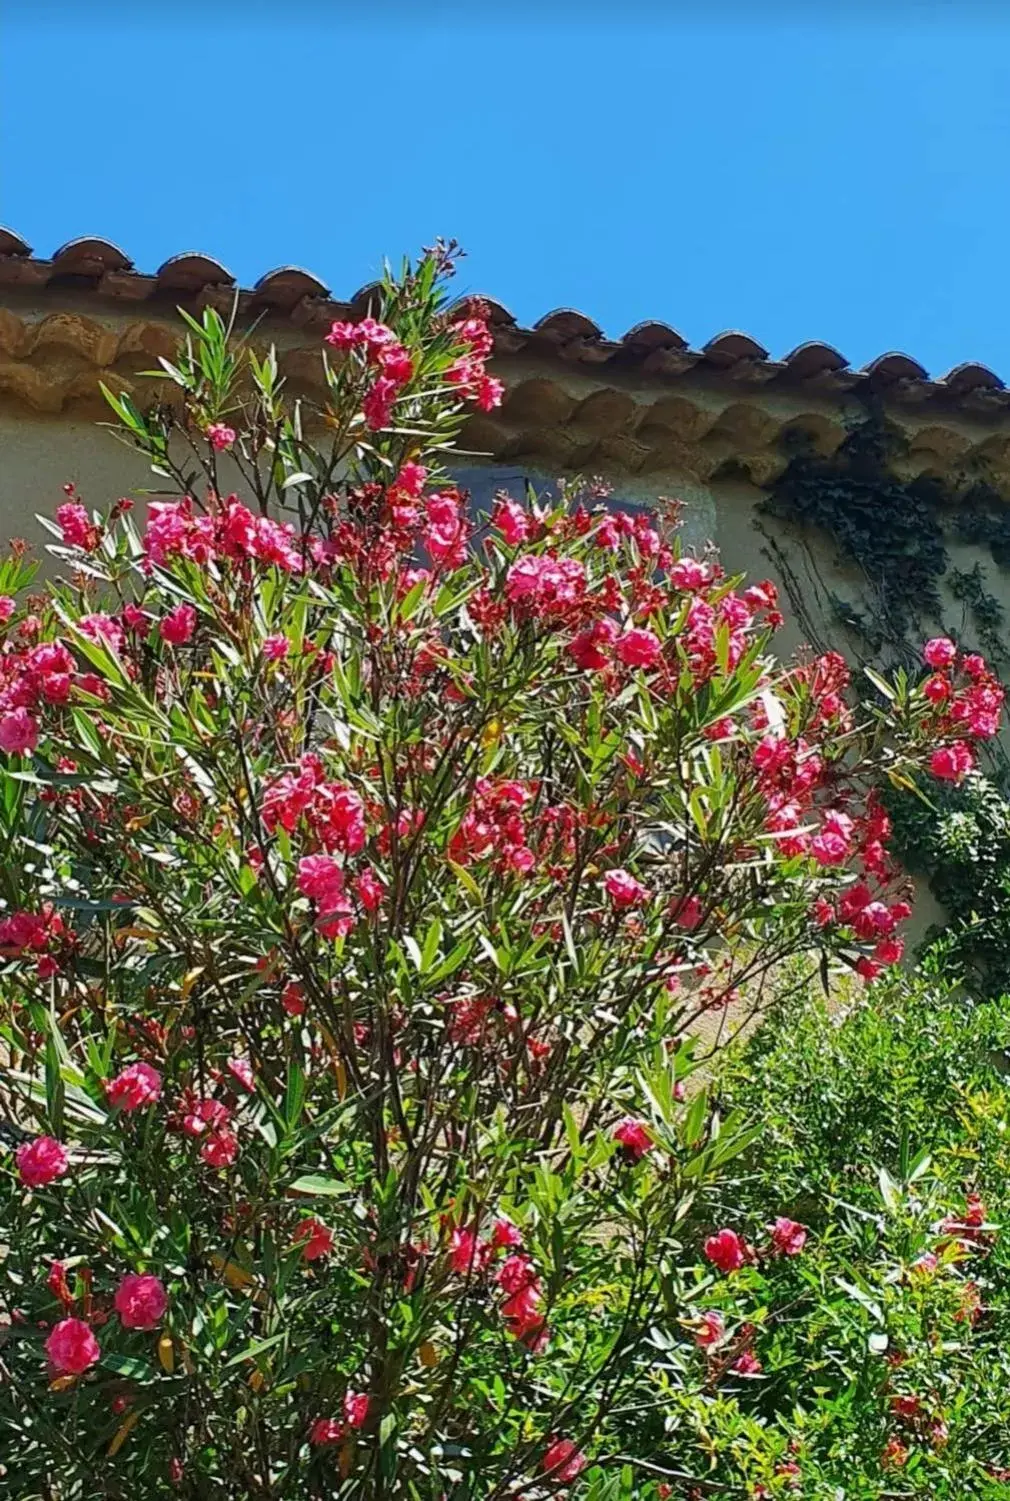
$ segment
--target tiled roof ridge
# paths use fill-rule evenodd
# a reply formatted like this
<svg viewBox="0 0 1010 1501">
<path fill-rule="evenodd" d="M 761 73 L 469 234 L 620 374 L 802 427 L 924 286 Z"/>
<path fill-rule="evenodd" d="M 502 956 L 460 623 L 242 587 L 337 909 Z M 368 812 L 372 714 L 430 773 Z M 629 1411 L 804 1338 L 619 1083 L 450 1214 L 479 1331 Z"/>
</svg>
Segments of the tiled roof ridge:
<svg viewBox="0 0 1010 1501">
<path fill-rule="evenodd" d="M 1010 408 L 1010 395 L 999 376 L 984 365 L 966 361 L 934 380 L 921 364 L 902 352 L 885 352 L 857 371 L 833 346 L 813 340 L 802 344 L 777 361 L 749 334 L 730 330 L 716 335 L 700 349 L 691 349 L 682 334 L 661 321 L 639 322 L 617 340 L 609 339 L 594 321 L 574 309 L 555 309 L 530 328 L 521 327 L 511 313 L 492 298 L 480 297 L 487 306 L 498 355 L 541 354 L 583 367 L 674 378 L 695 370 L 756 387 L 771 384 L 839 395 L 852 391 L 878 392 L 888 400 L 914 406 L 934 402 L 978 415 L 1000 415 Z M 65 288 L 132 305 L 212 302 L 228 308 L 237 294 L 240 314 L 263 313 L 287 319 L 305 330 L 321 329 L 336 318 L 363 314 L 376 293 L 377 283 L 367 285 L 345 301 L 335 299 L 321 279 L 297 266 L 283 266 L 266 273 L 250 289 L 237 289 L 235 277 L 214 258 L 191 250 L 171 257 L 152 275 L 137 272 L 128 256 L 109 240 L 87 236 L 67 242 L 46 259 L 33 256 L 32 247 L 13 231 L 0 227 L 0 287 L 30 291 Z"/>
</svg>

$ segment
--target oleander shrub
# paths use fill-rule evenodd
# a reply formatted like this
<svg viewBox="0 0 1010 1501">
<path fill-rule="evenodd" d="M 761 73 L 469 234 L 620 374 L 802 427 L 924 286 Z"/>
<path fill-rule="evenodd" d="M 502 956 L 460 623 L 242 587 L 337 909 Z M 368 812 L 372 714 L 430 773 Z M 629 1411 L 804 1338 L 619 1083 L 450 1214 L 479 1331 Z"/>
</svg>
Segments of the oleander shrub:
<svg viewBox="0 0 1010 1501">
<path fill-rule="evenodd" d="M 871 790 L 882 780 L 963 776 L 1002 696 L 982 663 L 929 643 L 949 692 L 941 698 L 903 677 L 854 690 L 838 655 L 783 664 L 769 650 L 778 611 L 773 587 L 726 578 L 713 556 L 692 557 L 650 517 L 609 511 L 592 485 L 498 500 L 490 517 L 474 517 L 446 469 L 468 407 L 501 400 L 481 309 L 448 304 L 449 253 L 440 247 L 387 281 L 372 315 L 326 336 L 327 406 L 313 411 L 288 397 L 272 352 L 256 352 L 209 310 L 165 369 L 177 400 L 148 407 L 110 390 L 120 436 L 148 456 L 160 489 L 142 517 L 121 499 L 99 513 L 70 492 L 50 525 L 61 580 L 33 596 L 30 564 L 16 553 L 0 573 L 1 1093 L 6 1156 L 0 1178 L 0 1480 L 10 1498 L 519 1498 L 580 1488 L 598 1498 L 665 1487 L 671 1361 L 709 1382 L 684 1310 L 698 1297 L 695 1266 L 762 1111 L 719 1110 L 697 1078 L 699 1019 L 763 1007 L 793 962 L 871 979 L 900 958 L 907 900 L 886 848 L 890 823 Z"/>
</svg>

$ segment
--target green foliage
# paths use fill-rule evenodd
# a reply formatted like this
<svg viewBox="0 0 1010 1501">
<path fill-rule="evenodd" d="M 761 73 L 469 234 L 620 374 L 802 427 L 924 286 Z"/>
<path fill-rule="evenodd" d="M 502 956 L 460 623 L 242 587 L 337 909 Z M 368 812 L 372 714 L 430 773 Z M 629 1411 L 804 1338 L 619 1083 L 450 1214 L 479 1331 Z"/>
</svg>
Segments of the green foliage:
<svg viewBox="0 0 1010 1501">
<path fill-rule="evenodd" d="M 895 851 L 909 868 L 927 879 L 932 891 L 951 917 L 943 936 L 944 951 L 972 988 L 990 996 L 1010 992 L 1010 802 L 992 781 L 975 772 L 957 786 L 944 785 L 931 788 L 929 801 L 889 789 L 884 795 L 894 826 Z"/>
<path fill-rule="evenodd" d="M 721 1311 L 733 1336 L 750 1325 L 763 1370 L 746 1380 L 720 1374 L 706 1391 L 685 1399 L 676 1437 L 682 1446 L 688 1433 L 713 1453 L 713 1474 L 727 1486 L 745 1483 L 744 1494 L 812 1496 L 874 1501 L 883 1494 L 953 1501 L 969 1496 L 1006 1496 L 998 1475 L 1010 1462 L 1010 1361 L 1005 1334 L 1010 1323 L 1010 1244 L 1002 1228 L 1010 1211 L 1005 1125 L 1010 1104 L 1003 1050 L 1010 1038 L 1005 1002 L 974 1006 L 935 974 L 943 955 L 931 957 L 924 977 L 890 981 L 849 1006 L 813 1004 L 806 997 L 787 1007 L 729 1062 L 720 1090 L 727 1104 L 763 1118 L 765 1132 L 721 1190 L 723 1219 L 758 1241 L 764 1224 L 781 1213 L 804 1223 L 811 1233 L 801 1256 L 764 1259 L 709 1288 L 707 1302 Z M 966 1225 L 967 1194 L 980 1194 L 986 1208 L 982 1228 Z M 920 1415 L 904 1417 L 893 1406 L 898 1397 L 919 1399 Z"/>
<path fill-rule="evenodd" d="M 872 413 L 855 425 L 833 456 L 824 457 L 804 446 L 797 452 L 762 508 L 770 515 L 828 531 L 846 557 L 858 566 L 874 588 L 881 622 L 892 639 L 902 637 L 915 620 L 923 616 L 941 618 L 939 582 L 948 565 L 939 511 L 945 495 L 937 482 L 924 479 L 906 481 L 895 476 L 889 462 L 904 444 L 901 432 L 877 413 Z"/>
</svg>

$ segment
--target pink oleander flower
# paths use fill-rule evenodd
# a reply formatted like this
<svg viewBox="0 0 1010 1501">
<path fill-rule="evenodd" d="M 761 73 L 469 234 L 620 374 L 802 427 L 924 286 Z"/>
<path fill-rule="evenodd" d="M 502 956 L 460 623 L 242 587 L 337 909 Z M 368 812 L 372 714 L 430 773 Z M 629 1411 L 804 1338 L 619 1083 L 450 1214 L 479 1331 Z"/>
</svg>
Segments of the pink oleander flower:
<svg viewBox="0 0 1010 1501">
<path fill-rule="evenodd" d="M 58 1140 L 46 1135 L 42 1135 L 20 1145 L 17 1149 L 15 1159 L 20 1183 L 29 1188 L 42 1187 L 65 1175 L 70 1162 L 65 1148 Z"/>
<path fill-rule="evenodd" d="M 255 1076 L 253 1068 L 249 1060 L 241 1057 L 230 1057 L 227 1061 L 226 1066 L 229 1072 L 242 1088 L 248 1092 L 253 1092 L 255 1088 Z"/>
<path fill-rule="evenodd" d="M 712 580 L 712 572 L 710 567 L 690 557 L 684 557 L 673 563 L 669 571 L 669 580 L 672 587 L 679 590 L 696 591 L 705 587 Z"/>
<path fill-rule="evenodd" d="M 38 741 L 38 725 L 25 707 L 17 707 L 0 716 L 0 750 L 12 755 L 20 755 L 33 752 Z"/>
<path fill-rule="evenodd" d="M 970 747 L 963 741 L 958 741 L 951 745 L 937 749 L 930 757 L 929 768 L 933 775 L 939 779 L 958 783 L 974 767 L 974 755 Z"/>
<path fill-rule="evenodd" d="M 508 1217 L 501 1215 L 494 1221 L 491 1237 L 491 1244 L 494 1249 L 510 1249 L 521 1248 L 523 1243 L 521 1231 Z"/>
<path fill-rule="evenodd" d="M 575 1480 L 588 1464 L 588 1460 L 571 1439 L 560 1437 L 553 1438 L 545 1451 L 541 1464 L 542 1471 L 552 1479 L 568 1483 Z"/>
<path fill-rule="evenodd" d="M 615 908 L 620 910 L 644 903 L 651 898 L 651 892 L 627 871 L 619 867 L 607 872 L 604 878 L 603 885 Z"/>
<path fill-rule="evenodd" d="M 660 657 L 662 648 L 659 638 L 650 630 L 639 628 L 628 628 L 614 643 L 614 654 L 624 665 L 647 668 L 654 666 Z"/>
<path fill-rule="evenodd" d="M 197 618 L 194 607 L 186 603 L 180 603 L 165 615 L 159 623 L 159 631 L 163 640 L 172 645 L 180 645 L 188 643 L 194 634 Z"/>
<path fill-rule="evenodd" d="M 695 1342 L 701 1349 L 709 1349 L 721 1342 L 725 1335 L 725 1320 L 719 1312 L 710 1310 L 703 1313 L 700 1317 L 699 1326 L 695 1334 Z"/>
<path fill-rule="evenodd" d="M 217 422 L 209 425 L 205 431 L 205 436 L 215 450 L 221 451 L 229 449 L 236 441 L 236 433 L 234 429 L 222 422 Z"/>
<path fill-rule="evenodd" d="M 775 1251 L 784 1256 L 792 1257 L 801 1254 L 807 1239 L 807 1231 L 805 1227 L 789 1218 L 779 1216 L 769 1228 L 770 1237 Z"/>
<path fill-rule="evenodd" d="M 105 1094 L 110 1105 L 125 1112 L 129 1112 L 148 1107 L 158 1101 L 162 1091 L 162 1078 L 158 1071 L 145 1062 L 136 1062 L 129 1065 L 114 1079 L 105 1084 Z"/>
<path fill-rule="evenodd" d="M 298 890 L 315 902 L 323 914 L 337 910 L 343 897 L 344 883 L 343 869 L 333 856 L 315 855 L 302 857 L 299 861 L 297 882 Z"/>
<path fill-rule="evenodd" d="M 641 1122 L 629 1117 L 619 1122 L 612 1133 L 613 1138 L 633 1161 L 637 1161 L 653 1149 L 655 1144 L 648 1130 Z"/>
<path fill-rule="evenodd" d="M 501 533 L 504 540 L 509 546 L 516 546 L 527 540 L 534 530 L 534 521 L 518 502 L 507 496 L 503 496 L 497 502 L 490 518 L 491 525 Z"/>
<path fill-rule="evenodd" d="M 315 1217 L 308 1217 L 300 1223 L 295 1232 L 294 1239 L 301 1249 L 303 1259 L 308 1262 L 314 1261 L 330 1254 L 334 1246 L 333 1232 L 321 1221 Z"/>
<path fill-rule="evenodd" d="M 725 1228 L 706 1238 L 703 1249 L 705 1255 L 723 1274 L 728 1274 L 739 1269 L 744 1265 L 747 1258 L 745 1244 L 733 1229 Z"/>
<path fill-rule="evenodd" d="M 81 1319 L 67 1318 L 57 1322 L 44 1344 L 51 1368 L 59 1375 L 80 1375 L 99 1360 L 101 1352 L 100 1347 L 89 1325 Z"/>
<path fill-rule="evenodd" d="M 731 1369 L 735 1374 L 747 1376 L 759 1374 L 763 1368 L 757 1356 L 751 1350 L 746 1350 L 733 1362 Z"/>
<path fill-rule="evenodd" d="M 58 507 L 56 511 L 56 520 L 62 531 L 63 542 L 68 546 L 75 546 L 87 551 L 93 551 L 98 541 L 98 532 L 88 515 L 86 508 L 79 503 L 69 502 Z"/>
<path fill-rule="evenodd" d="M 200 1151 L 200 1158 L 212 1168 L 223 1168 L 233 1163 L 238 1153 L 238 1140 L 234 1132 L 226 1126 L 212 1128 L 208 1134 Z"/>
<path fill-rule="evenodd" d="M 167 1308 L 167 1296 L 164 1286 L 156 1276 L 130 1273 L 124 1277 L 116 1291 L 114 1298 L 114 1307 L 124 1327 L 140 1330 L 150 1330 L 156 1327 L 163 1317 Z"/>
<path fill-rule="evenodd" d="M 316 1447 L 330 1446 L 342 1442 L 347 1433 L 344 1423 L 336 1419 L 330 1418 L 318 1418 L 311 1424 L 308 1435 L 310 1444 Z"/>
<path fill-rule="evenodd" d="M 937 637 L 926 642 L 923 649 L 923 658 L 928 665 L 936 670 L 950 665 L 954 662 L 957 652 L 955 644 L 949 638 Z"/>
<path fill-rule="evenodd" d="M 365 910 L 370 912 L 375 911 L 380 907 L 385 894 L 386 888 L 371 869 L 365 868 L 354 880 L 354 891 Z"/>
<path fill-rule="evenodd" d="M 280 634 L 266 637 L 261 645 L 264 658 L 269 661 L 277 661 L 282 660 L 288 656 L 291 643 L 286 636 Z"/>
<path fill-rule="evenodd" d="M 368 1394 L 347 1390 L 344 1395 L 343 1404 L 344 1418 L 349 1429 L 354 1430 L 361 1429 L 367 1420 L 370 1406 L 370 1398 Z"/>
</svg>

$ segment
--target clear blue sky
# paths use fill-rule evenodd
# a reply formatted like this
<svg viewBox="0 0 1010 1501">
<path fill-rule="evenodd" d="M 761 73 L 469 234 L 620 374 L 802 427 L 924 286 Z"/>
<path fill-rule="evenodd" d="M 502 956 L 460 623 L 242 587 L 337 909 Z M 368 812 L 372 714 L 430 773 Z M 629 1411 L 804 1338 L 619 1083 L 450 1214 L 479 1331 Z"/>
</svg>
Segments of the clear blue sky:
<svg viewBox="0 0 1010 1501">
<path fill-rule="evenodd" d="M 1010 166 L 1010 6 L 891 0 L 690 6 L 667 0 L 584 3 L 544 0 L 343 4 L 338 0 L 205 0 L 10 0 L 0 13 L 0 217 L 43 254 L 85 232 L 112 238 L 146 271 L 181 249 L 205 249 L 248 285 L 279 263 L 303 264 L 345 297 L 376 275 L 385 254 L 396 258 L 442 234 L 463 241 L 465 286 L 498 297 L 525 323 L 560 305 L 579 308 L 616 336 L 643 317 L 667 320 L 695 344 L 730 326 L 747 330 L 778 355 L 810 337 L 832 342 L 857 365 L 890 348 L 909 352 L 936 374 L 969 357 L 990 364 L 1010 382 L 1010 300 L 1007 289 Z"/>
</svg>

